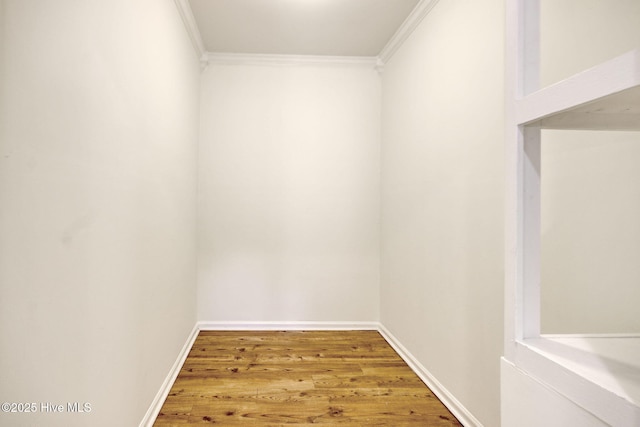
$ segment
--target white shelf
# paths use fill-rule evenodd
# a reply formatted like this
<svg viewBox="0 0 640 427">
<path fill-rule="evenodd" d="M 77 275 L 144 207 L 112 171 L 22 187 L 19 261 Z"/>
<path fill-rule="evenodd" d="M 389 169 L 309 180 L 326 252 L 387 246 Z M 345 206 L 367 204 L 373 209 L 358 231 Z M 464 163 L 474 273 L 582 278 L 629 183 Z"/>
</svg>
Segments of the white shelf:
<svg viewBox="0 0 640 427">
<path fill-rule="evenodd" d="M 636 49 L 625 54 L 543 89 L 530 94 L 516 101 L 516 120 L 519 125 L 537 126 L 546 129 L 601 130 L 640 130 L 640 49 Z"/>
<path fill-rule="evenodd" d="M 544 336 L 535 344 L 551 359 L 611 392 L 640 407 L 640 337 L 594 336 L 557 335 L 553 336 Z"/>
<path fill-rule="evenodd" d="M 640 427 L 640 336 L 610 336 L 540 335 L 540 185 L 542 129 L 640 131 L 640 49 L 636 49 L 547 87 L 539 89 L 541 25 L 540 0 L 510 0 L 506 2 L 507 26 L 506 116 L 507 130 L 506 158 L 507 162 L 506 190 L 505 301 L 505 360 L 513 364 L 522 376 L 535 380 L 526 383 L 536 388 L 536 393 L 531 395 L 522 394 L 515 381 L 502 391 L 511 398 L 503 400 L 503 410 L 509 420 L 516 420 L 522 408 L 568 409 L 566 413 L 541 415 L 539 419 L 553 420 L 555 425 L 580 425 L 578 420 L 593 419 L 617 427 Z M 532 395 L 535 401 L 527 401 Z"/>
<path fill-rule="evenodd" d="M 640 336 L 603 335 L 599 336 L 573 335 L 544 335 L 539 338 L 526 339 L 520 350 L 518 359 L 522 367 L 583 407 L 610 425 L 634 427 L 640 424 Z"/>
</svg>

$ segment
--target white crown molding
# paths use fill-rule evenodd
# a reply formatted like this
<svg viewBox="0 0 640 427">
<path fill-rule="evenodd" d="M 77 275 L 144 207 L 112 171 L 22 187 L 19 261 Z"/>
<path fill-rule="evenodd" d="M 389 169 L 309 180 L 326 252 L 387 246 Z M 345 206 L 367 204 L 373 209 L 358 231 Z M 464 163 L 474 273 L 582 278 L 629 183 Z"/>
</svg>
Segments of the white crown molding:
<svg viewBox="0 0 640 427">
<path fill-rule="evenodd" d="M 206 52 L 201 59 L 207 64 L 238 65 L 264 65 L 287 66 L 312 65 L 333 65 L 364 66 L 374 69 L 378 66 L 378 57 L 327 56 L 300 55 L 260 54 L 222 53 Z"/>
<path fill-rule="evenodd" d="M 202 64 L 203 69 L 210 64 L 245 65 L 278 65 L 282 66 L 299 65 L 359 65 L 370 66 L 379 72 L 383 71 L 384 66 L 432 9 L 436 6 L 439 0 L 420 0 L 416 6 L 376 57 L 326 56 L 301 55 L 255 54 L 207 52 L 188 0 L 174 0 L 179 13 L 195 50 Z"/>
<path fill-rule="evenodd" d="M 380 52 L 378 56 L 383 63 L 387 63 L 399 48 L 418 26 L 421 22 L 436 5 L 439 0 L 420 0 L 420 1 Z"/>
<path fill-rule="evenodd" d="M 188 0 L 174 0 L 178 10 L 197 55 L 200 59 L 206 52 L 202 38 L 191 8 L 189 4 Z"/>
</svg>

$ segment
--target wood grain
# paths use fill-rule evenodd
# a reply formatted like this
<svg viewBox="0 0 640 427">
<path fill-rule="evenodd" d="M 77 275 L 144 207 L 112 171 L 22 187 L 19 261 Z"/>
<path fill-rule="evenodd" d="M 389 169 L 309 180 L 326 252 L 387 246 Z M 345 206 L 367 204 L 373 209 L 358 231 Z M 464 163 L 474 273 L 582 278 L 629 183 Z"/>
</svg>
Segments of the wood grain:
<svg viewBox="0 0 640 427">
<path fill-rule="evenodd" d="M 202 331 L 198 336 L 155 422 L 154 426 L 180 426 L 192 424 L 211 424 L 225 426 L 306 426 L 313 424 L 352 426 L 462 426 L 376 331 Z"/>
</svg>

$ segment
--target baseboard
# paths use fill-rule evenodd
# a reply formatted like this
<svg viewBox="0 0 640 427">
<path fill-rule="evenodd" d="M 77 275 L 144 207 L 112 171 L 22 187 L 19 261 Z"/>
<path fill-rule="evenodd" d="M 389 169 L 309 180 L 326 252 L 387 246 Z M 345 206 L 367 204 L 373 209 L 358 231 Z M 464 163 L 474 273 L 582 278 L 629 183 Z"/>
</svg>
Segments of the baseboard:
<svg viewBox="0 0 640 427">
<path fill-rule="evenodd" d="M 195 325 L 178 357 L 141 423 L 139 427 L 151 427 L 157 416 L 199 332 L 210 330 L 245 330 L 249 331 L 272 330 L 374 330 L 379 332 L 382 336 L 418 376 L 465 427 L 483 427 L 483 425 L 408 351 L 391 332 L 378 322 L 330 321 L 269 321 L 265 322 L 257 321 L 199 321 Z"/>
<path fill-rule="evenodd" d="M 139 427 L 151 427 L 155 421 L 160 411 L 162 406 L 168 395 L 178 375 L 180 370 L 186 359 L 198 335 L 199 331 L 198 324 L 196 324 L 192 330 L 178 356 L 175 362 L 171 368 L 161 387 L 151 404 L 147 412 L 140 423 Z"/>
<path fill-rule="evenodd" d="M 200 330 L 292 330 L 378 330 L 380 325 L 378 322 L 344 321 L 200 321 L 197 325 Z"/>
<path fill-rule="evenodd" d="M 383 337 L 418 376 L 462 424 L 466 427 L 483 427 L 481 423 L 426 369 L 399 341 L 390 331 L 380 324 L 378 330 Z"/>
</svg>

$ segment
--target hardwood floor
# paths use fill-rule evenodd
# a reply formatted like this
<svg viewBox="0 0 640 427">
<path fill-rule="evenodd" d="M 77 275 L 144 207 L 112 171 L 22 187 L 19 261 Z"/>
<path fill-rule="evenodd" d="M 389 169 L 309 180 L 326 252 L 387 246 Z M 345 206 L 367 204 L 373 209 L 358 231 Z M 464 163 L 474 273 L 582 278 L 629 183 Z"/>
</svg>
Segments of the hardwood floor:
<svg viewBox="0 0 640 427">
<path fill-rule="evenodd" d="M 211 424 L 225 426 L 306 426 L 312 424 L 351 426 L 462 426 L 376 331 L 298 331 L 276 332 L 202 331 L 198 336 L 155 422 L 155 426 L 180 426 L 192 424 Z"/>
</svg>

